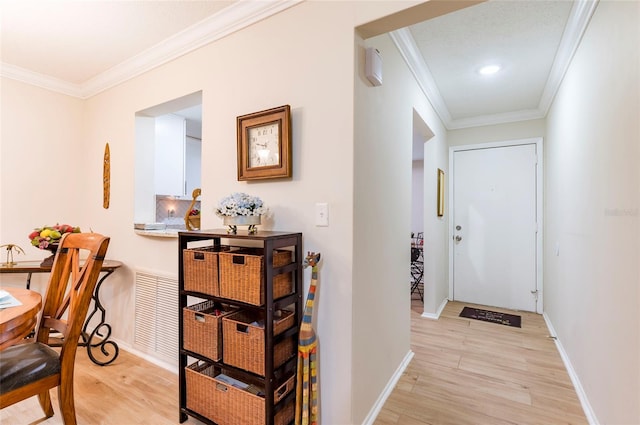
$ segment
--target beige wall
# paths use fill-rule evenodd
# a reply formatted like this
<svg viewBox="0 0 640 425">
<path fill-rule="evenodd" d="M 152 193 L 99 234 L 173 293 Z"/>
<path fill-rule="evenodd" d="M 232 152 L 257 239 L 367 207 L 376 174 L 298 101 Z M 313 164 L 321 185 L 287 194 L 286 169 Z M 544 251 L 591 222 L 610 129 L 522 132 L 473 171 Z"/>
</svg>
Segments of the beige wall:
<svg viewBox="0 0 640 425">
<path fill-rule="evenodd" d="M 353 333 L 370 334 L 377 323 L 361 321 L 353 328 L 354 182 L 354 105 L 354 27 L 406 7 L 416 2 L 304 2 L 283 12 L 83 101 L 2 78 L 2 167 L 0 233 L 2 243 L 21 243 L 30 258 L 41 259 L 45 254 L 28 246 L 27 234 L 35 227 L 57 219 L 112 236 L 108 257 L 124 261 L 125 267 L 110 277 L 101 290 L 109 322 L 113 324 L 114 336 L 124 349 L 133 345 L 134 290 L 133 277 L 136 269 L 177 276 L 177 240 L 146 237 L 133 233 L 135 157 L 135 112 L 202 89 L 203 95 L 203 124 L 202 219 L 204 228 L 222 227 L 213 210 L 219 199 L 236 190 L 261 196 L 273 212 L 273 221 L 261 228 L 303 232 L 304 249 L 323 253 L 316 307 L 319 356 L 321 422 L 334 425 L 357 423 L 351 415 L 370 411 L 375 397 L 354 400 L 353 380 L 363 384 L 371 377 L 351 366 L 366 359 L 368 371 L 393 371 L 398 365 L 398 355 L 368 357 L 363 349 L 353 355 Z M 292 105 L 294 177 L 291 181 L 244 183 L 236 182 L 236 116 L 285 104 Z M 385 322 L 385 346 L 407 351 L 409 328 L 406 319 L 397 333 L 398 322 Z M 107 140 L 111 151 L 111 206 L 107 211 L 102 208 L 102 153 Z M 328 202 L 330 227 L 314 227 L 314 203 Z M 380 246 L 380 238 L 372 231 L 359 235 L 370 246 Z M 23 285 L 24 277 L 2 275 L 0 283 Z M 398 304 L 391 298 L 383 304 L 391 311 L 407 310 L 407 303 Z M 379 282 L 383 288 L 397 287 L 392 279 Z M 409 228 L 409 214 L 400 225 Z M 410 177 L 410 155 L 405 174 Z M 305 270 L 305 287 L 311 271 Z"/>
<path fill-rule="evenodd" d="M 82 175 L 78 173 L 87 165 L 83 159 L 90 148 L 83 138 L 83 102 L 78 99 L 45 90 L 13 80 L 2 78 L 0 85 L 1 98 L 0 189 L 0 244 L 13 243 L 23 248 L 26 255 L 18 255 L 14 260 L 41 259 L 49 256 L 49 252 L 32 247 L 27 236 L 34 228 L 61 223 L 76 225 L 87 231 L 94 222 L 81 211 L 81 204 L 85 195 L 82 189 Z M 20 286 L 24 285 L 26 275 L 10 275 L 2 274 L 0 284 L 13 282 Z M 32 282 L 34 288 L 43 288 L 46 283 L 46 275 L 34 275 Z M 1 261 L 5 262 L 4 253 Z M 100 162 L 96 166 L 102 168 Z"/>
<path fill-rule="evenodd" d="M 596 424 L 640 424 L 640 304 L 638 260 L 640 256 L 640 170 L 638 166 L 640 158 L 640 69 L 639 65 L 640 27 L 640 2 L 601 1 L 598 6 L 549 114 L 545 150 L 546 181 L 545 236 L 545 310 L 588 398 Z"/>
<path fill-rule="evenodd" d="M 354 227 L 353 286 L 353 422 L 359 423 L 368 418 L 369 408 L 376 400 L 410 349 L 410 294 L 409 280 L 412 186 L 412 148 L 414 132 L 414 110 L 436 135 L 426 145 L 432 145 L 431 161 L 425 167 L 435 176 L 435 167 L 446 168 L 447 148 L 444 128 L 388 35 L 382 35 L 357 44 L 357 65 L 355 100 Z M 365 47 L 376 47 L 383 57 L 383 85 L 374 88 L 362 74 Z M 446 254 L 446 242 L 439 240 L 439 232 L 431 232 L 431 238 L 440 244 L 434 248 Z M 447 267 L 445 262 L 439 265 L 444 273 Z"/>
<path fill-rule="evenodd" d="M 177 241 L 136 236 L 132 231 L 135 150 L 134 112 L 203 89 L 203 227 L 221 226 L 212 209 L 220 198 L 237 189 L 261 196 L 273 210 L 274 220 L 267 228 L 304 232 L 304 249 L 323 252 L 316 312 L 320 349 L 320 399 L 322 423 L 334 425 L 362 423 L 409 349 L 408 286 L 404 297 L 395 275 L 406 276 L 410 209 L 393 213 L 380 209 L 392 202 L 410 199 L 412 106 L 436 136 L 424 145 L 434 163 L 425 167 L 425 212 L 435 196 L 435 177 L 427 168 L 447 168 L 447 136 L 452 144 L 530 136 L 539 124 L 529 128 L 460 130 L 447 133 L 420 92 L 386 36 L 365 42 L 357 37 L 354 61 L 354 28 L 416 2 L 306 2 L 84 101 L 3 78 L 1 82 L 0 177 L 0 243 L 19 243 L 31 259 L 41 259 L 47 254 L 28 246 L 27 234 L 35 227 L 59 220 L 111 235 L 109 257 L 126 263 L 102 288 L 115 336 L 124 348 L 133 343 L 133 272 L 136 268 L 177 275 Z M 640 336 L 638 279 L 639 238 L 638 105 L 638 3 L 602 1 L 551 112 L 546 140 L 545 308 L 576 370 L 600 423 L 638 423 Z M 295 174 L 290 182 L 238 183 L 235 176 L 235 116 L 287 103 L 292 106 Z M 361 77 L 362 46 L 373 43 L 384 51 L 384 86 L 372 89 Z M 424 265 L 433 280 L 433 304 L 446 297 L 446 248 Z M 111 208 L 102 209 L 102 152 L 106 141 L 110 142 L 112 159 Z M 446 221 L 431 218 L 425 217 L 425 243 L 446 247 Z M 312 225 L 315 202 L 329 202 L 330 226 L 325 228 Z M 0 275 L 0 284 L 23 285 L 25 276 Z M 365 127 L 380 118 L 379 135 Z M 41 276 L 35 276 L 35 286 L 41 285 Z M 425 310 L 438 307 L 425 302 Z"/>
</svg>

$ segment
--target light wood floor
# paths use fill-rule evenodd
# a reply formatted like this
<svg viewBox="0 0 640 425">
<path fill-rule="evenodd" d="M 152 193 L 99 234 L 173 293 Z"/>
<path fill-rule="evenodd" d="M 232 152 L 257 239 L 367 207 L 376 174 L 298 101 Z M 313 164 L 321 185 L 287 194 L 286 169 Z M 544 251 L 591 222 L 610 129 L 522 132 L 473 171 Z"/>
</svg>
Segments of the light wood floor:
<svg viewBox="0 0 640 425">
<path fill-rule="evenodd" d="M 522 315 L 522 329 L 458 317 L 459 313 L 466 304 L 449 302 L 438 321 L 420 317 L 423 310 L 422 303 L 412 300 L 412 349 L 415 355 L 376 419 L 375 425 L 401 424 L 406 425 L 460 425 L 537 424 L 544 425 L 588 423 L 563 363 L 541 315 L 523 312 L 516 312 L 497 308 L 483 307 L 490 310 Z"/>
<path fill-rule="evenodd" d="M 121 349 L 118 358 L 110 365 L 102 367 L 94 364 L 89 360 L 85 349 L 79 347 L 76 359 L 75 384 L 77 421 L 79 425 L 174 425 L 179 424 L 178 409 L 178 379 L 177 375 L 144 360 Z M 33 425 L 37 424 L 56 425 L 63 425 L 58 404 L 56 390 L 50 390 L 55 413 L 53 417 L 45 419 L 36 396 L 0 410 L 0 425 Z M 199 425 L 203 423 L 190 417 L 184 424 Z"/>
<path fill-rule="evenodd" d="M 414 300 L 412 304 L 412 350 L 416 354 L 377 418 L 375 425 L 431 425 L 568 424 L 587 424 L 573 387 L 553 342 L 548 336 L 546 325 L 540 315 L 523 313 L 523 328 L 516 328 L 457 317 L 464 305 L 457 303 L 449 303 L 438 321 L 421 318 L 422 304 Z M 137 424 L 178 425 L 178 380 L 176 375 L 121 350 L 118 359 L 110 366 L 100 367 L 90 362 L 84 349 L 78 349 L 76 372 L 76 405 L 78 424 L 83 425 L 132 425 Z M 35 397 L 0 411 L 0 425 L 62 425 L 55 391 L 51 391 L 56 415 L 45 420 Z M 189 418 L 186 424 L 201 425 L 196 419 Z"/>
</svg>

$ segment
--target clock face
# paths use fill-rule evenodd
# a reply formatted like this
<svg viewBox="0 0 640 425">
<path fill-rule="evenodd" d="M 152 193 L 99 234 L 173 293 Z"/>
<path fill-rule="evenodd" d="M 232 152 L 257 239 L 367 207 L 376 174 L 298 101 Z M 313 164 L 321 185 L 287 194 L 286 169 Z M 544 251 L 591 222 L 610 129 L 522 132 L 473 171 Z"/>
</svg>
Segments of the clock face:
<svg viewBox="0 0 640 425">
<path fill-rule="evenodd" d="M 276 122 L 260 126 L 248 128 L 248 151 L 249 156 L 248 161 L 248 167 L 251 168 L 272 166 L 280 164 L 280 151 L 279 124 Z"/>
</svg>

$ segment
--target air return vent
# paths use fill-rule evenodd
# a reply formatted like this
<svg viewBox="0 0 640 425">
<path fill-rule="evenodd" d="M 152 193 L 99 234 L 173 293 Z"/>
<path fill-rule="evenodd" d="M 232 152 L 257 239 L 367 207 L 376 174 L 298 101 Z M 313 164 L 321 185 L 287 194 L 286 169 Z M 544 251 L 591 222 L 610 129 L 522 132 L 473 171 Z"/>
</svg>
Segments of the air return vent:
<svg viewBox="0 0 640 425">
<path fill-rule="evenodd" d="M 178 304 L 178 283 L 177 278 L 164 276 L 158 273 L 152 273 L 140 271 L 135 271 L 135 317 L 134 348 L 166 362 L 177 364 L 178 360 Z"/>
</svg>

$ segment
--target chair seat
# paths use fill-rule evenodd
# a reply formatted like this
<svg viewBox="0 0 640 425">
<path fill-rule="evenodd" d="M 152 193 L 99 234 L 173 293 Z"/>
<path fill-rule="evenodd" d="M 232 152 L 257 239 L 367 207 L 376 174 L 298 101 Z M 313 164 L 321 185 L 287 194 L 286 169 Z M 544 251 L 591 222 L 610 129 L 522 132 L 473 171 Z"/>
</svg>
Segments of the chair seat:
<svg viewBox="0 0 640 425">
<path fill-rule="evenodd" d="M 14 345 L 0 352 L 0 393 L 4 394 L 28 384 L 59 373 L 61 369 L 60 366 L 59 354 L 47 345 L 37 342 Z"/>
</svg>

